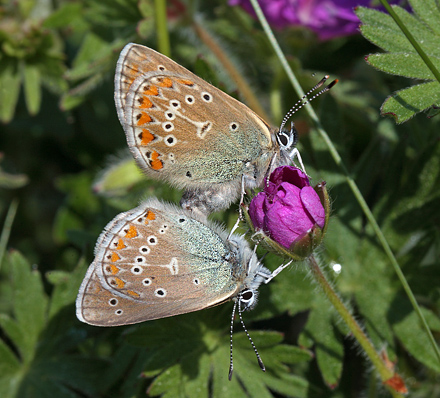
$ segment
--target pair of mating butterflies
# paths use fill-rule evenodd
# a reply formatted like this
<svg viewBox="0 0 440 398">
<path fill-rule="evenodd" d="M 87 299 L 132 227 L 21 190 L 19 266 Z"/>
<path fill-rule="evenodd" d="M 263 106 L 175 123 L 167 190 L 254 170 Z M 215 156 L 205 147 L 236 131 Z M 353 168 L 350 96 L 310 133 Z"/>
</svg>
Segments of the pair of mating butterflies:
<svg viewBox="0 0 440 398">
<path fill-rule="evenodd" d="M 119 215 L 107 225 L 96 244 L 95 257 L 81 285 L 76 303 L 78 319 L 91 325 L 106 326 L 124 325 L 186 313 L 214 306 L 231 299 L 248 309 L 254 306 L 259 285 L 272 279 L 277 272 L 272 273 L 262 266 L 248 244 L 242 237 L 230 234 L 206 220 L 206 216 L 211 212 L 225 208 L 239 197 L 241 189 L 260 186 L 270 170 L 282 164 L 288 164 L 296 153 L 296 134 L 295 130 L 273 130 L 257 115 L 243 104 L 211 85 L 160 53 L 138 44 L 128 44 L 121 53 L 117 64 L 115 80 L 115 101 L 119 119 L 124 129 L 129 147 L 138 164 L 149 177 L 160 179 L 185 190 L 180 208 L 151 199 L 132 210 Z"/>
</svg>

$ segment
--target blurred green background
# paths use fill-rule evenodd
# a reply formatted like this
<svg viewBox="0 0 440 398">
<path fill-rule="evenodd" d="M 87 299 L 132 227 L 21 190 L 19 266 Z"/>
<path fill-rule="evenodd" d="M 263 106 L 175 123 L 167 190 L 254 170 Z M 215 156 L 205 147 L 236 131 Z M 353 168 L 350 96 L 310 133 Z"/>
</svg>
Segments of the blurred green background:
<svg viewBox="0 0 440 398">
<path fill-rule="evenodd" d="M 0 391 L 1 397 L 136 397 L 147 396 L 230 397 L 390 397 L 338 316 L 313 282 L 304 264 L 292 266 L 267 286 L 261 286 L 258 307 L 243 316 L 268 370 L 263 375 L 238 322 L 234 339 L 235 374 L 231 383 L 227 379 L 229 354 L 229 330 L 231 305 L 129 327 L 99 328 L 81 324 L 75 317 L 74 300 L 88 265 L 92 260 L 94 243 L 105 225 L 118 213 L 135 207 L 142 198 L 153 195 L 178 204 L 181 193 L 161 183 L 146 180 L 133 166 L 113 101 L 113 82 L 116 59 L 126 43 L 135 42 L 166 52 L 168 35 L 171 58 L 250 106 L 255 100 L 275 127 L 298 99 L 259 24 L 239 7 L 230 7 L 226 1 L 169 1 L 161 14 L 161 3 L 148 0 L 61 1 L 21 0 L 0 2 L 0 207 L 2 222 L 0 285 Z M 312 32 L 299 27 L 276 30 L 276 36 L 305 91 L 326 74 L 341 81 L 328 93 L 313 101 L 313 107 L 384 232 L 435 336 L 439 337 L 440 170 L 440 118 L 421 113 L 402 125 L 380 114 L 381 103 L 393 92 L 413 84 L 413 80 L 380 72 L 366 63 L 363 57 L 380 50 L 359 34 L 320 43 Z M 302 109 L 293 118 L 300 135 L 299 149 L 313 182 L 327 181 L 333 208 L 326 240 L 319 254 L 327 273 L 346 304 L 350 306 L 377 348 L 389 357 L 414 397 L 440 397 L 439 373 L 440 364 L 396 276 L 348 186 L 306 113 Z M 231 227 L 237 216 L 237 204 L 212 218 Z M 264 262 L 271 270 L 283 260 L 270 253 Z M 119 186 L 109 186 L 111 172 L 124 175 Z M 243 97 L 240 84 L 249 86 L 254 95 Z M 220 56 L 232 63 L 228 68 Z M 231 76 L 236 71 L 239 84 Z"/>
</svg>

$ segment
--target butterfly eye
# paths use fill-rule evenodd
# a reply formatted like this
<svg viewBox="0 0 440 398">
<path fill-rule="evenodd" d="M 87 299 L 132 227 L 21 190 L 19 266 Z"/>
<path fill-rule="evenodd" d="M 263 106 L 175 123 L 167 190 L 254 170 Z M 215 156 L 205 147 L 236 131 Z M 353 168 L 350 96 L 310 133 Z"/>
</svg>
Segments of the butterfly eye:
<svg viewBox="0 0 440 398">
<path fill-rule="evenodd" d="M 254 294 L 252 290 L 246 290 L 244 291 L 243 291 L 241 296 L 242 298 L 242 302 L 248 302 L 253 299 Z"/>
<path fill-rule="evenodd" d="M 293 124 L 290 131 L 285 130 L 281 130 L 276 133 L 276 139 L 281 148 L 287 150 L 295 146 L 298 140 L 298 134 L 294 127 L 293 128 Z"/>
<path fill-rule="evenodd" d="M 243 306 L 244 308 L 242 309 L 247 310 L 251 309 L 255 306 L 257 298 L 257 295 L 255 291 L 247 288 L 240 293 L 239 298 L 240 302 Z"/>
</svg>

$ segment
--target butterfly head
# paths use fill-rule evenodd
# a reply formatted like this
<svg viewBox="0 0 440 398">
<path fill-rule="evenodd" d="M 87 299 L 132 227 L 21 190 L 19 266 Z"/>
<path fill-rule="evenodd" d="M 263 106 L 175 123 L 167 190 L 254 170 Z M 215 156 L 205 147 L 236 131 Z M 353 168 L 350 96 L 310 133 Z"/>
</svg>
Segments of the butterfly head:
<svg viewBox="0 0 440 398">
<path fill-rule="evenodd" d="M 276 132 L 275 135 L 276 140 L 281 150 L 281 152 L 290 152 L 296 145 L 298 141 L 298 133 L 296 129 L 295 128 L 293 123 L 291 123 L 291 128 L 289 129 L 285 129 L 284 127 Z"/>
<path fill-rule="evenodd" d="M 241 289 L 237 296 L 233 300 L 240 303 L 242 310 L 252 310 L 256 306 L 258 297 L 258 290 L 259 286 L 269 278 L 270 278 L 271 272 L 266 268 L 263 265 L 258 259 L 254 250 L 252 256 L 248 259 L 246 276 Z"/>
</svg>

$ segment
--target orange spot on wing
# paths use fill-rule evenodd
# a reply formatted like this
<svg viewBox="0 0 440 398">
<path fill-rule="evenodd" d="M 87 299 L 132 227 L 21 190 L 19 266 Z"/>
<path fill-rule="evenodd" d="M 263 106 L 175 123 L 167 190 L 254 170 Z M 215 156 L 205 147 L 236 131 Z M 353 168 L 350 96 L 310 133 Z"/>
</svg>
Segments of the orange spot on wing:
<svg viewBox="0 0 440 398">
<path fill-rule="evenodd" d="M 111 257 L 111 261 L 113 262 L 117 262 L 116 261 L 120 260 L 120 256 L 115 252 L 113 252 Z"/>
<path fill-rule="evenodd" d="M 118 273 L 119 272 L 119 268 L 114 265 L 115 264 L 110 264 L 109 266 L 111 270 L 111 273 L 114 275 Z"/>
<path fill-rule="evenodd" d="M 146 123 L 148 123 L 152 121 L 151 117 L 146 113 L 144 112 L 142 112 L 141 115 L 138 120 L 137 125 L 142 125 Z"/>
<path fill-rule="evenodd" d="M 153 105 L 152 101 L 145 96 L 143 96 L 142 99 L 139 100 L 141 103 L 139 107 L 139 108 L 143 109 L 147 108 L 151 108 Z"/>
<path fill-rule="evenodd" d="M 114 278 L 115 283 L 116 281 L 117 287 L 117 288 L 122 289 L 125 285 L 125 283 L 119 278 Z"/>
<path fill-rule="evenodd" d="M 163 79 L 159 84 L 159 86 L 169 88 L 171 88 L 173 84 L 171 79 L 167 77 Z"/>
<path fill-rule="evenodd" d="M 163 168 L 163 162 L 157 158 L 159 158 L 159 153 L 155 151 L 153 151 L 153 152 L 151 155 L 150 166 L 155 170 L 159 170 Z"/>
<path fill-rule="evenodd" d="M 129 229 L 125 236 L 127 238 L 133 238 L 138 236 L 138 233 L 136 227 L 133 225 L 132 224 L 129 228 Z"/>
<path fill-rule="evenodd" d="M 144 87 L 144 94 L 149 95 L 157 96 L 158 94 L 158 88 L 156 86 L 152 85 Z"/>
<path fill-rule="evenodd" d="M 132 296 L 135 297 L 139 297 L 141 296 L 137 293 L 131 290 L 128 290 L 127 293 Z"/>
<path fill-rule="evenodd" d="M 141 133 L 141 145 L 145 146 L 149 144 L 150 142 L 154 140 L 155 136 L 148 131 L 147 129 L 143 129 Z"/>
<path fill-rule="evenodd" d="M 153 212 L 149 210 L 147 213 L 146 218 L 149 220 L 155 220 L 156 216 L 155 217 L 155 213 L 153 213 Z"/>
<path fill-rule="evenodd" d="M 190 80 L 186 79 L 179 79 L 178 82 L 185 85 L 189 86 L 193 86 L 194 84 L 195 83 Z"/>
<path fill-rule="evenodd" d="M 121 238 L 120 240 L 119 238 L 118 244 L 116 248 L 118 250 L 120 250 L 126 247 L 126 246 Z"/>
</svg>

